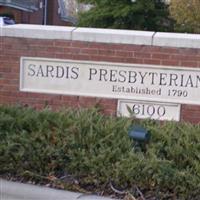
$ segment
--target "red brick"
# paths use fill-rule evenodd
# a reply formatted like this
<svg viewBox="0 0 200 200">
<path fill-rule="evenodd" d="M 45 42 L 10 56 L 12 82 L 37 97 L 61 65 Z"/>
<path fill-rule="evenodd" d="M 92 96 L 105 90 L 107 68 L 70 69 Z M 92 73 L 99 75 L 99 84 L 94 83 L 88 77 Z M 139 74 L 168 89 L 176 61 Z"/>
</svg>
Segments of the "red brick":
<svg viewBox="0 0 200 200">
<path fill-rule="evenodd" d="M 115 52 L 116 56 L 125 57 L 133 57 L 134 55 L 135 54 L 131 51 L 122 51 L 118 50 L 116 51 Z"/>
<path fill-rule="evenodd" d="M 99 49 L 98 52 L 99 55 L 114 56 L 115 55 L 115 51 L 113 50 L 108 49 L 104 50 L 103 49 Z"/>
<path fill-rule="evenodd" d="M 3 73 L 3 77 L 7 79 L 15 79 L 19 77 L 19 74 L 17 73 L 10 72 L 6 73 Z"/>
<path fill-rule="evenodd" d="M 80 55 L 73 55 L 73 59 L 76 60 L 90 60 L 90 56 L 89 55 L 85 55 L 84 54 Z"/>
<path fill-rule="evenodd" d="M 147 59 L 151 58 L 151 54 L 149 53 L 138 52 L 140 53 L 136 52 L 134 52 L 134 57 L 137 58 Z"/>
<path fill-rule="evenodd" d="M 36 57 L 40 57 L 51 58 L 55 58 L 56 57 L 54 52 L 50 52 L 47 51 L 43 52 L 37 52 L 35 53 Z"/>
<path fill-rule="evenodd" d="M 88 43 L 88 42 L 74 41 L 71 43 L 72 48 L 73 47 L 86 48 L 87 48 L 89 44 Z"/>
<path fill-rule="evenodd" d="M 18 66 L 12 66 L 11 71 L 11 73 L 18 74 L 20 73 L 20 66 L 16 65 Z"/>
<path fill-rule="evenodd" d="M 179 49 L 177 48 L 160 47 L 154 48 L 153 46 L 152 51 L 153 52 L 161 53 L 174 54 L 178 54 L 179 53 Z"/>
<path fill-rule="evenodd" d="M 109 44 L 105 44 L 104 43 L 105 49 L 115 50 L 119 50 L 128 51 L 130 50 L 126 50 L 126 46 L 122 44 L 113 44 L 107 43 Z"/>
<path fill-rule="evenodd" d="M 136 52 L 145 53 L 150 53 L 151 54 L 153 52 L 158 50 L 156 49 L 161 47 L 146 46 L 142 45 L 141 47 L 139 44 L 140 48 L 139 50 L 136 50 Z"/>
<path fill-rule="evenodd" d="M 182 48 L 178 49 L 180 54 L 194 55 L 200 55 L 200 49 L 189 49 L 185 48 Z"/>
<path fill-rule="evenodd" d="M 152 59 L 163 59 L 161 60 L 165 59 L 165 60 L 170 58 L 170 55 L 169 54 L 159 53 L 153 53 L 152 55 Z"/>
<path fill-rule="evenodd" d="M 143 59 L 141 58 L 125 58 L 125 62 L 130 63 L 143 64 Z"/>
<path fill-rule="evenodd" d="M 20 61 L 20 56 L 18 55 L 16 56 L 15 54 L 11 55 L 6 55 L 6 54 L 2 56 L 2 60 L 3 59 L 10 63 L 19 63 Z"/>
<path fill-rule="evenodd" d="M 162 60 L 161 63 L 161 65 L 176 66 L 179 66 L 180 65 L 180 61 L 174 60 Z"/>
<path fill-rule="evenodd" d="M 125 61 L 124 58 L 118 57 L 110 57 L 112 56 L 108 57 L 110 56 L 98 55 L 91 55 L 89 59 L 93 61 L 99 61 L 114 62 L 124 62 Z"/>
<path fill-rule="evenodd" d="M 81 50 L 80 48 L 70 47 L 72 48 L 66 47 L 68 48 L 64 48 L 64 53 L 78 54 L 82 51 Z M 57 52 L 56 51 L 56 53 L 57 53 Z"/>
<path fill-rule="evenodd" d="M 186 67 L 198 67 L 198 63 L 197 62 L 187 61 L 181 61 L 180 65 Z"/>
<path fill-rule="evenodd" d="M 11 72 L 11 68 L 1 67 L 0 65 L 0 71 L 1 73 L 6 72 L 7 73 Z"/>
<path fill-rule="evenodd" d="M 3 90 L 6 91 L 11 91 L 9 92 L 13 91 L 17 91 L 19 88 L 19 86 L 18 85 L 4 84 L 3 86 Z"/>
<path fill-rule="evenodd" d="M 9 79 L 9 84 L 14 85 L 18 85 L 19 84 L 19 80 L 15 79 L 11 79 L 10 81 Z"/>
<path fill-rule="evenodd" d="M 107 105 L 112 106 L 117 104 L 117 100 L 115 99 L 110 99 L 104 98 L 106 99 L 102 98 L 96 98 L 97 103 L 98 103 L 102 105 Z"/>
<path fill-rule="evenodd" d="M 143 62 L 145 64 L 153 64 L 160 65 L 161 64 L 161 60 L 155 59 L 144 59 Z"/>
<path fill-rule="evenodd" d="M 55 41 L 54 40 L 50 40 L 46 39 L 45 40 L 41 39 L 26 39 L 26 44 L 33 46 L 35 45 L 36 46 L 46 47 L 50 47 L 54 46 Z"/>
<path fill-rule="evenodd" d="M 86 48 L 88 49 L 81 49 L 80 52 L 82 54 L 86 54 L 93 55 L 98 54 L 98 50 L 96 49 L 92 49 Z"/>
<path fill-rule="evenodd" d="M 55 53 L 55 52 L 59 53 L 63 53 L 64 52 L 64 48 L 62 47 L 50 47 L 46 48 L 46 51 Z M 44 49 L 43 48 L 43 50 L 44 50 Z"/>
<path fill-rule="evenodd" d="M 73 54 L 68 54 L 66 53 L 62 54 L 64 53 L 60 54 L 57 54 L 56 52 L 55 57 L 55 58 L 60 59 L 73 59 Z"/>
<path fill-rule="evenodd" d="M 200 61 L 200 56 L 188 55 L 183 54 L 179 55 L 175 54 L 176 55 L 171 55 L 171 59 L 185 61 Z"/>
<path fill-rule="evenodd" d="M 53 44 L 53 46 L 60 47 L 71 47 L 72 43 L 71 41 L 59 40 L 55 40 Z"/>
<path fill-rule="evenodd" d="M 121 48 L 118 49 L 122 49 L 128 51 L 135 51 L 133 52 L 137 51 L 136 52 L 142 51 L 143 47 L 144 46 L 138 45 L 121 45 Z"/>
<path fill-rule="evenodd" d="M 9 82 L 9 81 L 5 79 L 1 79 L 0 77 L 0 84 L 3 88 L 3 84 L 8 84 Z"/>
<path fill-rule="evenodd" d="M 5 44 L 1 45 L 3 46 L 3 51 L 5 51 L 5 49 L 12 49 L 17 46 L 14 46 L 17 44 L 13 43 L 11 44 Z M 30 48 L 31 47 L 27 45 L 23 46 L 25 45 L 18 45 L 17 48 L 18 46 L 18 50 L 29 50 Z"/>
<path fill-rule="evenodd" d="M 81 107 L 93 107 L 97 104 L 96 99 L 95 97 L 79 97 L 78 102 Z"/>
<path fill-rule="evenodd" d="M 65 95 L 67 96 L 61 96 L 60 99 L 62 101 L 66 101 L 77 102 L 79 98 L 78 96 L 69 96 Z"/>
<path fill-rule="evenodd" d="M 113 49 L 113 46 L 109 44 L 100 43 L 96 43 L 90 42 L 92 43 L 88 43 L 88 48 L 97 49 Z"/>
</svg>

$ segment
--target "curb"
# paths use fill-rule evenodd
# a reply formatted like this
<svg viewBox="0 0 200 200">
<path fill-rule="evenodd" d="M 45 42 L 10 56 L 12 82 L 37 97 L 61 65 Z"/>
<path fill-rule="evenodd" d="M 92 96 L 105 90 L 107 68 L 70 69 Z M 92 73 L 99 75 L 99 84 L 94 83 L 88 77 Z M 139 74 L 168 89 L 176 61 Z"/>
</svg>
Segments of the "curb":
<svg viewBox="0 0 200 200">
<path fill-rule="evenodd" d="M 60 190 L 48 188 L 49 187 L 37 186 L 29 184 L 20 183 L 8 181 L 1 179 L 0 180 L 0 200 L 112 200 L 114 199 L 104 197 L 100 197 L 95 195 L 89 195 L 78 193 Z"/>
</svg>

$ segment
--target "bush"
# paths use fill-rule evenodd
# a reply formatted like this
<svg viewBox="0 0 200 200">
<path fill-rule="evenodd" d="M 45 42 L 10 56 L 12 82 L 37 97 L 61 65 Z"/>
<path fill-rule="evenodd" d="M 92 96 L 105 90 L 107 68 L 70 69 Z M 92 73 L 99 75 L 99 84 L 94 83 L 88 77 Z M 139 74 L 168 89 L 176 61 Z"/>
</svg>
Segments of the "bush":
<svg viewBox="0 0 200 200">
<path fill-rule="evenodd" d="M 158 199 L 174 198 L 181 199 L 200 199 L 200 191 L 200 126 L 183 123 L 168 122 L 162 123 L 148 120 L 142 121 L 131 119 L 103 116 L 96 108 L 75 110 L 67 109 L 60 112 L 53 112 L 49 109 L 45 109 L 41 111 L 36 111 L 30 108 L 0 106 L 0 176 L 9 175 L 39 182 L 56 180 L 60 184 L 64 185 L 67 181 L 62 178 L 71 176 L 77 179 L 79 188 L 91 188 L 87 186 L 92 186 L 92 190 L 100 189 L 110 191 L 109 183 L 112 183 L 115 187 L 124 189 L 127 191 L 134 192 L 133 188 L 138 188 L 146 194 L 150 191 Z M 150 131 L 152 136 L 150 141 L 147 145 L 146 151 L 136 150 L 127 133 L 130 126 L 138 123 L 145 127 Z"/>
<path fill-rule="evenodd" d="M 171 0 L 170 3 L 170 14 L 175 21 L 176 21 L 175 30 L 175 31 L 184 32 L 196 33 L 200 33 L 200 15 L 199 11 L 200 5 L 200 1 L 198 0 L 194 0 L 190 1 L 186 0 Z"/>
<path fill-rule="evenodd" d="M 134 30 L 157 31 L 168 31 L 168 32 L 173 30 L 173 23 L 169 16 L 168 7 L 163 0 L 138 0 L 134 1 L 128 0 L 79 0 L 79 2 L 92 5 L 90 10 L 79 13 L 78 26 L 86 27 L 103 28 L 125 29 Z"/>
</svg>

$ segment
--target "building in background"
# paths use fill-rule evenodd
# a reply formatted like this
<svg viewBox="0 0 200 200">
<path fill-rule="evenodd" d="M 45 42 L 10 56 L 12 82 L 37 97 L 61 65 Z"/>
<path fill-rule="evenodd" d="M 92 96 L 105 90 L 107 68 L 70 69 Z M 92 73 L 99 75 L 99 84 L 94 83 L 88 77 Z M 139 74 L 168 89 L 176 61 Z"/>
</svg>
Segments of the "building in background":
<svg viewBox="0 0 200 200">
<path fill-rule="evenodd" d="M 55 25 L 72 25 L 76 24 L 77 20 L 77 13 L 80 7 L 77 2 L 76 0 L 0 0 L 0 16 L 4 15 L 13 17 L 15 19 L 16 23 L 33 24 Z"/>
<path fill-rule="evenodd" d="M 65 21 L 69 21 L 74 24 L 78 23 L 77 22 L 78 16 L 78 12 L 83 12 L 89 10 L 92 6 L 93 5 L 89 4 L 78 3 L 77 0 L 58 0 L 60 6 L 58 7 L 61 9 L 60 12 L 61 19 L 63 19 Z"/>
</svg>

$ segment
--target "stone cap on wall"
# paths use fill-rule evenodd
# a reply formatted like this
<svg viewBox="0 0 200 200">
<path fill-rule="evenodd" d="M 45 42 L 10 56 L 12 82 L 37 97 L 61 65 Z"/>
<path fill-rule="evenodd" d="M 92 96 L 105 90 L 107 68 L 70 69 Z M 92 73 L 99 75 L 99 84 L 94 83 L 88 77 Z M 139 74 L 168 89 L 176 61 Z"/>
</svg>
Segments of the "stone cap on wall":
<svg viewBox="0 0 200 200">
<path fill-rule="evenodd" d="M 172 47 L 183 48 L 200 48 L 200 34 L 175 33 L 167 33 L 144 31 L 124 30 L 110 29 L 88 28 L 69 27 L 59 26 L 49 26 L 37 25 L 19 24 L 13 25 L 0 27 L 0 36 L 13 37 L 29 38 L 42 39 L 54 39 L 69 40 L 78 41 L 93 42 L 104 43 L 123 44 L 144 45 Z"/>
</svg>

